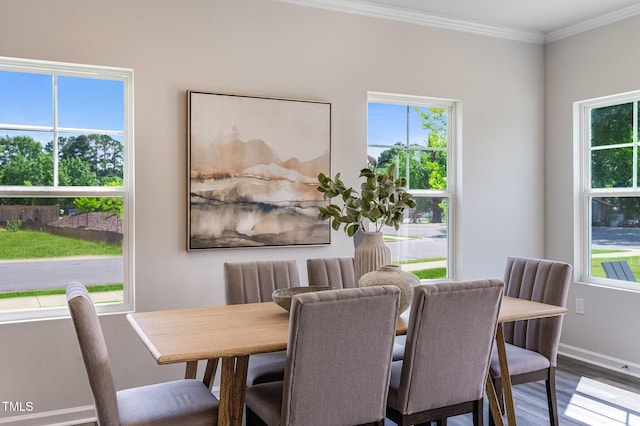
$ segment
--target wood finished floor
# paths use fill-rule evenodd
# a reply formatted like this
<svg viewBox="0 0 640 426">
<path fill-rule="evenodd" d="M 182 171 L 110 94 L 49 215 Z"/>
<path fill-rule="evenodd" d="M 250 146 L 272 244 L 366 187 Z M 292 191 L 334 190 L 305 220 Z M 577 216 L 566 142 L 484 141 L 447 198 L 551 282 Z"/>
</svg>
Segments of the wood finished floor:
<svg viewBox="0 0 640 426">
<path fill-rule="evenodd" d="M 556 373 L 556 386 L 558 402 L 559 422 L 561 426 L 574 426 L 583 425 L 598 426 L 605 425 L 610 426 L 635 425 L 640 426 L 640 379 L 566 358 L 560 356 Z M 549 424 L 545 387 L 544 382 L 517 385 L 513 388 L 518 426 L 541 426 Z M 448 426 L 464 426 L 473 425 L 471 414 L 449 418 Z M 488 407 L 485 402 L 484 414 L 486 426 L 488 423 Z M 393 422 L 386 420 L 385 426 L 394 426 Z"/>
</svg>

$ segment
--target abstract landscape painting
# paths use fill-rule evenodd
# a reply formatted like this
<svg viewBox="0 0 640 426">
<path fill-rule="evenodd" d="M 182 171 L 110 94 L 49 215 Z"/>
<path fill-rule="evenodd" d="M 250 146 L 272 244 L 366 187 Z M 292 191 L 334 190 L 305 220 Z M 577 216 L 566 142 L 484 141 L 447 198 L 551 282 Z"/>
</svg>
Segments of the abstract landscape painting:
<svg viewBox="0 0 640 426">
<path fill-rule="evenodd" d="M 330 230 L 328 222 L 319 221 L 317 206 L 324 203 L 322 194 L 317 191 L 319 173 L 330 174 L 331 107 L 329 103 L 208 93 L 188 91 L 189 173 L 189 228 L 188 249 L 313 245 L 330 243 Z"/>
</svg>

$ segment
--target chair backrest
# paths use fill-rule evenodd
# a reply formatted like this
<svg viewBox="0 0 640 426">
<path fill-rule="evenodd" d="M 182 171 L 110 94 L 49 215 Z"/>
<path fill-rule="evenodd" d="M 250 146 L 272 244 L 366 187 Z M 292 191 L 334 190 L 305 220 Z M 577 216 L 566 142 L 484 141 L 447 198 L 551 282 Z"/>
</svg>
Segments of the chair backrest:
<svg viewBox="0 0 640 426">
<path fill-rule="evenodd" d="M 230 262 L 224 264 L 224 272 L 227 304 L 240 304 L 272 301 L 272 294 L 276 289 L 300 286 L 299 274 L 295 260 L 280 261 Z"/>
<path fill-rule="evenodd" d="M 385 416 L 397 312 L 399 305 L 399 289 L 394 285 L 364 288 L 342 289 L 296 295 L 292 300 L 281 418 L 281 424 L 291 425 L 353 425 L 381 421 Z"/>
<path fill-rule="evenodd" d="M 93 303 L 85 287 L 79 283 L 69 283 L 66 288 L 67 299 L 72 321 L 76 332 L 82 356 L 94 399 L 99 424 L 106 425 L 119 424 L 118 406 L 116 392 L 111 370 L 107 348 L 97 314 Z"/>
<path fill-rule="evenodd" d="M 488 372 L 504 285 L 500 279 L 452 282 L 415 286 L 406 340 L 405 351 L 396 398 L 396 404 L 402 412 L 410 413 L 424 411 L 479 400 L 483 397 L 485 383 Z"/>
<path fill-rule="evenodd" d="M 571 278 L 572 266 L 563 262 L 541 259 L 517 257 L 508 257 L 504 278 L 505 284 L 505 294 L 508 296 L 565 307 Z M 562 326 L 563 316 L 555 316 L 555 317 L 506 323 L 503 326 L 506 342 L 521 347 L 540 353 L 549 359 L 552 366 L 556 366 L 558 348 Z"/>
<path fill-rule="evenodd" d="M 309 286 L 330 286 L 336 288 L 353 288 L 357 287 L 356 283 L 354 261 L 354 257 L 331 257 L 329 258 L 317 258 L 307 259 L 307 266 L 308 282 Z"/>
</svg>

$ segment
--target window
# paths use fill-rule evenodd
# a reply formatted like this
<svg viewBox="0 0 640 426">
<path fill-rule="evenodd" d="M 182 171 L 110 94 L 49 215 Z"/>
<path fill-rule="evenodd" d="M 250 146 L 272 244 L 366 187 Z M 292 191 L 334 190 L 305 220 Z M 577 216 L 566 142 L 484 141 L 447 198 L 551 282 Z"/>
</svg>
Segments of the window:
<svg viewBox="0 0 640 426">
<path fill-rule="evenodd" d="M 71 281 L 80 281 L 92 290 L 92 296 L 100 312 L 118 312 L 132 309 L 133 265 L 133 70 L 0 57 L 0 258 L 4 276 L 0 283 L 0 322 L 67 315 L 64 286 Z"/>
<path fill-rule="evenodd" d="M 437 99 L 377 93 L 368 93 L 368 155 L 373 156 L 382 165 L 395 163 L 399 175 L 406 178 L 408 191 L 413 194 L 417 204 L 416 208 L 405 213 L 405 220 L 398 231 L 392 228 L 383 228 L 387 245 L 392 249 L 392 259 L 400 263 L 403 269 L 412 272 L 422 279 L 440 279 L 451 278 L 451 254 L 453 250 L 451 242 L 451 219 L 454 206 L 455 120 L 455 102 Z"/>
<path fill-rule="evenodd" d="M 638 127 L 640 92 L 587 101 L 577 104 L 580 123 L 581 156 L 581 205 L 582 217 L 580 245 L 581 256 L 579 262 L 582 280 L 587 282 L 640 290 L 640 284 L 634 281 L 640 280 L 640 195 L 639 178 Z"/>
</svg>

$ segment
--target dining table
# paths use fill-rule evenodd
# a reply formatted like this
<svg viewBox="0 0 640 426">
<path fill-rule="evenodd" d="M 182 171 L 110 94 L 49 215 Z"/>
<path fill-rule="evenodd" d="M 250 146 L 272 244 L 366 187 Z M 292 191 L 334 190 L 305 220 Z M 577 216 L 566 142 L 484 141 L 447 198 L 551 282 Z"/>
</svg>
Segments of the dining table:
<svg viewBox="0 0 640 426">
<path fill-rule="evenodd" d="M 273 302 L 243 304 L 131 313 L 126 316 L 130 324 L 158 364 L 186 363 L 185 378 L 196 379 L 199 361 L 209 360 L 202 379 L 207 386 L 211 387 L 218 359 L 222 360 L 220 374 L 220 395 L 218 421 L 219 426 L 238 426 L 242 425 L 248 363 L 250 355 L 285 350 L 288 342 L 289 312 Z M 508 425 L 516 425 L 516 418 L 502 323 L 562 315 L 568 312 L 566 308 L 511 297 L 503 296 L 499 313 L 496 337 L 496 344 L 503 380 L 505 407 Z M 486 391 L 490 409 L 496 425 L 505 424 L 491 379 L 486 381 Z M 410 312 L 410 308 L 397 318 L 396 335 L 407 334 Z"/>
</svg>

